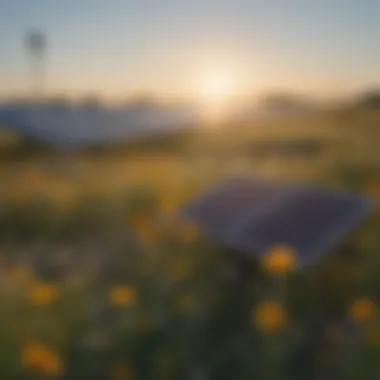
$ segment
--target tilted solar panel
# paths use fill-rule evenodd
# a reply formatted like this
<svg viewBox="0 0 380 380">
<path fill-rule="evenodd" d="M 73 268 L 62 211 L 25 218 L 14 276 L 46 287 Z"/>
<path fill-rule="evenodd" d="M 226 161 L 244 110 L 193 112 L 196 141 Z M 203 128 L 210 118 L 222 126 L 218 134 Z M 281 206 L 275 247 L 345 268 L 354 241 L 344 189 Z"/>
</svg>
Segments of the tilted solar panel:
<svg viewBox="0 0 380 380">
<path fill-rule="evenodd" d="M 370 203 L 368 199 L 359 195 L 333 190 L 304 187 L 279 183 L 246 177 L 227 181 L 208 195 L 202 198 L 189 208 L 188 216 L 198 220 L 207 235 L 241 251 L 253 256 L 261 255 L 271 248 L 280 244 L 289 245 L 298 253 L 300 261 L 306 264 L 313 261 L 318 254 L 331 248 L 352 228 L 359 223 L 370 208 Z"/>
<path fill-rule="evenodd" d="M 115 141 L 122 139 L 127 139 L 137 135 L 142 132 L 157 132 L 183 129 L 198 124 L 198 116 L 195 110 L 188 108 L 180 108 L 168 107 L 139 109 L 129 108 L 111 108 L 89 109 L 81 107 L 72 107 L 57 109 L 51 107 L 38 106 L 34 107 L 0 107 L 0 124 L 14 128 L 27 135 L 61 146 L 76 147 Z"/>
<path fill-rule="evenodd" d="M 234 230 L 239 224 L 243 222 L 248 213 L 257 212 L 268 202 L 273 202 L 273 199 L 281 193 L 282 188 L 277 187 L 275 183 L 256 178 L 247 178 L 238 177 L 230 179 L 215 189 L 211 191 L 196 202 L 188 207 L 187 211 L 187 215 L 197 220 L 210 235 L 225 239 L 229 236 L 233 235 Z"/>
<path fill-rule="evenodd" d="M 210 235 L 216 238 L 220 238 L 226 241 L 230 239 L 234 235 L 235 231 L 248 215 L 261 210 L 267 202 L 272 202 L 283 190 L 274 183 L 257 178 L 247 178 L 237 177 L 231 179 L 215 189 L 196 202 L 187 209 L 187 214 L 198 221 L 206 232 Z"/>
<path fill-rule="evenodd" d="M 346 194 L 313 189 L 295 189 L 287 194 L 274 208 L 256 218 L 254 214 L 237 233 L 234 238 L 236 243 L 244 247 L 247 252 L 259 254 L 265 252 L 275 244 L 284 244 L 292 247 L 298 252 L 303 263 L 307 263 L 313 260 L 318 253 L 330 249 L 347 232 L 359 222 L 368 209 L 368 202 L 362 197 Z"/>
</svg>

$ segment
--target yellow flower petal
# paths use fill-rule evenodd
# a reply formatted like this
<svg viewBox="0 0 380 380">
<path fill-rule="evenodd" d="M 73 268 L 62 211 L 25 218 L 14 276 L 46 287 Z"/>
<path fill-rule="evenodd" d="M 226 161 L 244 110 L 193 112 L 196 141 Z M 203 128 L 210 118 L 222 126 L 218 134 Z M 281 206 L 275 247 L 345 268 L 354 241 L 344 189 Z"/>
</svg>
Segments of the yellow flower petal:
<svg viewBox="0 0 380 380">
<path fill-rule="evenodd" d="M 28 368 L 40 373 L 50 375 L 58 375 L 62 373 L 64 365 L 62 360 L 60 356 L 50 348 L 43 344 L 39 342 L 29 342 L 22 348 L 21 355 L 21 359 L 22 365 L 26 368 Z"/>
<path fill-rule="evenodd" d="M 25 344 L 26 345 L 22 348 L 21 355 L 21 361 L 23 366 L 27 368 L 30 368 L 34 366 L 40 359 L 44 354 L 45 353 L 45 349 L 44 345 L 38 342 L 29 342 Z"/>
<path fill-rule="evenodd" d="M 115 306 L 132 306 L 136 301 L 137 296 L 135 288 L 131 286 L 125 285 L 116 285 L 118 286 L 113 286 L 110 290 L 109 295 L 110 303 Z"/>
<path fill-rule="evenodd" d="M 268 274 L 277 275 L 281 275 L 286 274 L 295 269 L 296 265 L 297 267 L 296 254 L 292 248 L 284 245 L 280 245 L 275 247 L 269 251 L 263 256 L 262 263 L 264 269 Z"/>
<path fill-rule="evenodd" d="M 267 301 L 260 304 L 252 310 L 252 318 L 254 323 L 261 331 L 269 333 L 274 333 L 284 329 L 288 321 L 288 316 L 287 312 L 281 304 L 271 301 Z"/>
<path fill-rule="evenodd" d="M 30 302 L 34 305 L 40 306 L 49 304 L 53 302 L 57 298 L 58 294 L 58 290 L 56 285 L 48 283 L 38 283 L 30 286 L 28 297 Z"/>
<path fill-rule="evenodd" d="M 375 314 L 376 310 L 376 306 L 374 302 L 369 298 L 361 298 L 352 302 L 349 307 L 348 313 L 351 319 L 352 319 L 357 322 L 364 322 L 370 320 Z"/>
</svg>

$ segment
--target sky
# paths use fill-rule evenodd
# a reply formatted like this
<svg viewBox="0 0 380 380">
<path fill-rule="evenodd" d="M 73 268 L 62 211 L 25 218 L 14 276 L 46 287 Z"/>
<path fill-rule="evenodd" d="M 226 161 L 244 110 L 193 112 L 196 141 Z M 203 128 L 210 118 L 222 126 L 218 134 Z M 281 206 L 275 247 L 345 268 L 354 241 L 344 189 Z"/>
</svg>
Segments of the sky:
<svg viewBox="0 0 380 380">
<path fill-rule="evenodd" d="M 380 1 L 374 0 L 142 0 L 0 0 L 0 95 L 6 97 L 30 92 L 30 59 L 25 43 L 25 33 L 34 28 L 42 29 L 47 36 L 46 61 L 46 91 L 50 94 L 75 96 L 96 93 L 106 97 L 124 97 L 148 94 L 161 97 L 196 96 L 209 86 L 211 91 L 212 83 L 206 83 L 213 74 L 217 81 L 230 80 L 235 95 L 250 96 L 264 92 L 281 90 L 321 95 L 344 94 L 380 84 Z"/>
</svg>

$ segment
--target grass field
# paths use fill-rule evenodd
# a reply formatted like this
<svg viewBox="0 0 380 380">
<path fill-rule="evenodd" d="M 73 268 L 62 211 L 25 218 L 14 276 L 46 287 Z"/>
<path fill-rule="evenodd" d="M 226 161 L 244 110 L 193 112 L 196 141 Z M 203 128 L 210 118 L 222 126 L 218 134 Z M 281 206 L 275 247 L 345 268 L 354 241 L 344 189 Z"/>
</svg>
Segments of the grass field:
<svg viewBox="0 0 380 380">
<path fill-rule="evenodd" d="M 332 111 L 258 123 L 254 125 L 211 126 L 189 133 L 135 142 L 127 146 L 69 154 L 52 152 L 24 157 L 8 155 L 0 163 L 0 258 L 1 262 L 0 379 L 179 379 L 329 379 L 377 379 L 380 373 L 380 318 L 378 311 L 380 296 L 380 216 L 376 200 L 380 195 L 380 112 L 363 109 Z M 197 226 L 181 221 L 178 214 L 180 207 L 217 181 L 237 172 L 259 173 L 270 178 L 311 182 L 320 185 L 349 189 L 375 197 L 374 210 L 362 227 L 349 236 L 345 244 L 321 258 L 312 268 L 298 268 L 296 251 L 274 252 L 268 266 L 261 265 L 230 295 L 224 284 L 234 269 L 225 254 L 225 249 L 208 240 Z M 312 333 L 325 336 L 329 343 L 307 355 L 301 347 L 317 339 Z M 314 316 L 321 316 L 325 322 L 322 332 L 315 327 Z M 13 141 L 5 134 L 2 146 Z"/>
</svg>

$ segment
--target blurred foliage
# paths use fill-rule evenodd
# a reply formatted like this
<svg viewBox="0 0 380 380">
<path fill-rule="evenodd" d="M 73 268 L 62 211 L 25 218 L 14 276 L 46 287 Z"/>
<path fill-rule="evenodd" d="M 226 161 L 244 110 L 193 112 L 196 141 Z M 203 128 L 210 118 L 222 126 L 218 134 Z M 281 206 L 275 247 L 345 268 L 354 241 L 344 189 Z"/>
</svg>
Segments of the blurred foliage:
<svg viewBox="0 0 380 380">
<path fill-rule="evenodd" d="M 359 159 L 353 160 L 350 147 L 359 144 L 351 128 L 343 137 L 336 112 L 317 116 L 305 126 L 305 119 L 284 121 L 276 128 L 270 124 L 258 131 L 241 126 L 240 131 L 203 131 L 198 134 L 163 136 L 131 143 L 130 147 L 99 148 L 97 152 L 77 152 L 69 157 L 35 155 L 11 164 L 5 160 L 0 162 L 1 189 L 0 196 L 0 296 L 2 303 L 0 318 L 0 376 L 5 379 L 163 379 L 167 380 L 200 379 L 376 379 L 379 372 L 380 344 L 379 332 L 380 272 L 380 214 L 376 203 L 380 193 L 380 165 L 372 157 L 363 139 Z M 303 268 L 298 265 L 297 254 L 291 247 L 275 247 L 264 255 L 262 262 L 251 262 L 241 255 L 206 239 L 197 225 L 183 223 L 180 218 L 181 207 L 217 180 L 237 171 L 261 173 L 271 177 L 312 182 L 366 193 L 374 199 L 374 213 L 333 252 L 328 252 L 311 267 Z M 292 146 L 314 139 L 326 147 L 309 157 L 304 149 L 292 151 L 291 157 L 263 150 L 260 160 L 251 151 L 262 137 L 292 140 Z M 362 131 L 373 122 L 375 115 L 361 116 Z M 338 140 L 347 150 L 330 149 Z M 339 133 L 331 127 L 336 122 Z"/>
</svg>

